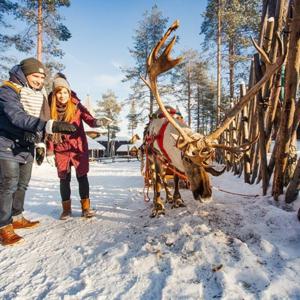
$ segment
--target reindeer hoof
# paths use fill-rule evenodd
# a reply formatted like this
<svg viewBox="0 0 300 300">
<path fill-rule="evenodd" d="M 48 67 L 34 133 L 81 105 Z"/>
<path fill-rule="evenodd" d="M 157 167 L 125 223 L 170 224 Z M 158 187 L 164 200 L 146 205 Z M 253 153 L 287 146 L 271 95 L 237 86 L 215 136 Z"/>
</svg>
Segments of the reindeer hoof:
<svg viewBox="0 0 300 300">
<path fill-rule="evenodd" d="M 212 197 L 208 197 L 206 198 L 201 198 L 200 201 L 202 203 L 208 203 L 212 201 Z"/>
<path fill-rule="evenodd" d="M 172 206 L 172 208 L 186 207 L 186 205 L 185 205 L 183 200 L 180 198 L 179 198 L 175 200 Z"/>
<path fill-rule="evenodd" d="M 172 204 L 174 202 L 173 198 L 168 198 L 167 201 L 167 203 Z"/>
<path fill-rule="evenodd" d="M 165 210 L 153 210 L 150 216 L 150 218 L 158 217 L 162 215 L 165 215 Z"/>
<path fill-rule="evenodd" d="M 152 218 L 156 217 L 156 212 L 152 212 L 149 217 Z"/>
</svg>

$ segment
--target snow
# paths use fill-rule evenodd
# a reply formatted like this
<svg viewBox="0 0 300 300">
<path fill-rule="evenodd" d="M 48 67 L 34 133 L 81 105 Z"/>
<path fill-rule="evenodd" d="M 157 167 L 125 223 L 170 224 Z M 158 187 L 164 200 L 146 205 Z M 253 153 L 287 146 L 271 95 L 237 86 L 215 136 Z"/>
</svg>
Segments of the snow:
<svg viewBox="0 0 300 300">
<path fill-rule="evenodd" d="M 42 224 L 36 229 L 16 231 L 26 239 L 24 243 L 11 247 L 0 247 L 0 299 L 182 299 L 300 299 L 300 223 L 296 217 L 296 211 L 300 206 L 300 199 L 291 205 L 284 204 L 283 200 L 275 204 L 270 195 L 265 197 L 255 195 L 260 194 L 260 186 L 243 184 L 242 179 L 228 173 L 213 179 L 213 202 L 203 204 L 193 200 L 191 192 L 187 190 L 180 190 L 187 206 L 184 208 L 172 209 L 166 204 L 166 216 L 150 219 L 151 202 L 144 202 L 143 189 L 143 179 L 140 175 L 139 162 L 135 162 L 91 163 L 89 176 L 92 206 L 98 211 L 96 217 L 88 220 L 81 218 L 77 183 L 73 172 L 72 184 L 73 218 L 66 221 L 57 220 L 61 210 L 59 196 L 59 181 L 56 174 L 56 169 L 45 163 L 40 167 L 34 166 L 32 179 L 26 195 L 25 215 L 31 219 L 39 219 Z M 229 191 L 240 195 L 226 193 L 220 190 Z"/>
</svg>

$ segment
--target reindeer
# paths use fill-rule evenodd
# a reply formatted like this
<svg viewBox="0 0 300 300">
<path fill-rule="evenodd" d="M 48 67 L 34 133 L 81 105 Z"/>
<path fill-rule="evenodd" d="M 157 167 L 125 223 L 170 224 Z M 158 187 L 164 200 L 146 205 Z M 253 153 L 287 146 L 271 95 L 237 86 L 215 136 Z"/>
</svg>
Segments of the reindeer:
<svg viewBox="0 0 300 300">
<path fill-rule="evenodd" d="M 257 94 L 264 84 L 272 77 L 285 61 L 286 55 L 283 50 L 283 44 L 280 39 L 280 55 L 274 63 L 271 63 L 266 53 L 252 40 L 255 47 L 260 54 L 262 59 L 265 64 L 265 72 L 263 77 L 252 87 L 248 91 L 228 113 L 224 120 L 220 124 L 217 129 L 207 136 L 202 135 L 194 132 L 180 120 L 173 117 L 163 103 L 160 97 L 157 86 L 157 77 L 161 74 L 171 69 L 181 62 L 182 56 L 171 60 L 170 53 L 177 39 L 175 35 L 159 56 L 159 52 L 162 47 L 171 33 L 179 27 L 179 22 L 175 21 L 153 49 L 147 59 L 147 73 L 149 81 L 142 77 L 141 78 L 149 88 L 153 94 L 164 117 L 151 120 L 146 130 L 146 134 L 151 142 L 146 142 L 144 146 L 148 155 L 152 173 L 152 183 L 154 192 L 152 217 L 165 214 L 165 210 L 163 202 L 160 196 L 161 189 L 161 185 L 164 181 L 165 172 L 168 165 L 173 167 L 180 174 L 184 174 L 188 180 L 194 199 L 203 202 L 211 199 L 212 195 L 212 190 L 209 175 L 218 176 L 222 174 L 226 169 L 218 170 L 213 167 L 212 162 L 217 148 L 226 150 L 240 157 L 257 139 L 239 146 L 232 147 L 218 143 L 218 139 L 225 130 L 227 129 L 234 118 L 251 99 Z M 177 206 L 181 206 L 182 202 L 178 187 L 175 186 L 175 191 L 173 197 Z M 159 142 L 158 137 L 162 133 L 162 127 L 164 135 Z"/>
<path fill-rule="evenodd" d="M 180 178 L 184 180 L 186 184 L 186 176 L 180 171 L 169 164 L 170 160 L 169 156 L 163 146 L 163 140 L 167 123 L 165 121 L 164 115 L 159 108 L 150 118 L 150 122 L 145 127 L 143 136 L 142 153 L 142 160 L 143 165 L 142 169 L 144 169 L 144 158 L 146 155 L 146 167 L 145 172 L 148 174 L 144 174 L 146 184 L 159 181 L 164 187 L 166 194 L 166 201 L 172 205 L 172 208 L 185 206 L 179 191 L 179 182 Z M 167 110 L 180 122 L 184 123 L 181 114 L 171 107 L 167 106 Z M 172 176 L 174 181 L 174 194 L 172 195 L 169 183 L 168 182 L 168 176 Z M 166 123 L 161 126 L 161 121 Z M 156 150 L 160 148 L 160 152 Z M 159 125 L 157 127 L 153 124 Z M 165 155 L 161 155 L 162 152 Z"/>
</svg>

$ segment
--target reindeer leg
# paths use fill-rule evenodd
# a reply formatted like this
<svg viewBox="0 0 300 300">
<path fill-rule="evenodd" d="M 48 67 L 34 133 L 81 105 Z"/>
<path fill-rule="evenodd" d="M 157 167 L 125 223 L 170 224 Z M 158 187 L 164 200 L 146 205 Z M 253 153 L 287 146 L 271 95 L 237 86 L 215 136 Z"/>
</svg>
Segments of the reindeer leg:
<svg viewBox="0 0 300 300">
<path fill-rule="evenodd" d="M 165 210 L 163 202 L 160 196 L 161 188 L 161 179 L 160 174 L 158 168 L 155 168 L 154 173 L 153 171 L 154 176 L 153 181 L 154 192 L 153 205 L 153 209 L 151 214 L 150 217 L 154 217 L 165 214 Z"/>
<path fill-rule="evenodd" d="M 172 208 L 185 207 L 184 201 L 182 200 L 181 195 L 179 191 L 179 176 L 175 174 L 174 177 L 174 192 L 173 197 L 174 201 L 172 207 Z"/>
<path fill-rule="evenodd" d="M 173 198 L 170 187 L 168 184 L 166 174 L 166 169 L 162 168 L 161 169 L 161 177 L 164 187 L 166 194 L 166 202 L 169 203 L 173 203 Z"/>
</svg>

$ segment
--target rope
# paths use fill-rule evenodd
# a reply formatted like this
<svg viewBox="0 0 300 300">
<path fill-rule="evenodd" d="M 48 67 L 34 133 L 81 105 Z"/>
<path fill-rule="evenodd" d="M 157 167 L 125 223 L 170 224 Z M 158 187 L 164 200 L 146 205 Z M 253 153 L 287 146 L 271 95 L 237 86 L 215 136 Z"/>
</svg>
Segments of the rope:
<svg viewBox="0 0 300 300">
<path fill-rule="evenodd" d="M 144 181 L 144 190 L 143 188 L 144 200 L 145 202 L 149 202 L 150 201 L 149 192 L 149 186 L 148 184 L 146 188 L 146 185 Z M 145 191 L 146 189 L 147 187 L 147 191 Z"/>
<path fill-rule="evenodd" d="M 148 202 L 150 201 L 149 192 L 149 186 L 150 188 L 149 182 L 149 178 L 150 178 L 149 174 L 150 170 L 149 171 L 149 166 L 148 151 L 147 146 L 145 147 L 146 159 L 145 173 L 144 182 L 144 186 L 143 190 L 144 198 L 144 202 Z M 146 187 L 146 183 L 147 181 L 147 185 Z"/>
<path fill-rule="evenodd" d="M 253 195 L 249 195 L 238 193 L 230 192 L 220 188 L 218 188 L 214 186 L 213 185 L 213 189 L 226 193 L 234 195 L 237 195 L 245 197 L 255 197 L 253 198 L 260 196 L 259 194 Z"/>
<path fill-rule="evenodd" d="M 146 162 L 145 174 L 144 183 L 144 187 L 143 191 L 144 195 L 144 199 L 145 203 L 150 201 L 149 194 L 149 187 L 150 189 L 149 180 L 150 177 L 149 174 L 150 173 L 149 166 L 148 148 L 145 144 Z M 188 181 L 186 175 L 180 172 L 168 162 L 166 162 L 157 152 L 156 154 L 153 150 L 153 156 L 154 156 L 160 160 L 165 168 L 167 168 L 175 174 L 179 176 L 182 180 L 187 181 Z M 244 197 L 251 197 L 255 198 L 259 196 L 259 194 L 253 195 L 249 195 L 238 193 L 230 192 L 226 190 L 213 186 L 213 189 L 217 190 L 221 192 L 233 195 L 236 195 Z M 146 187 L 146 183 L 147 181 L 147 185 Z"/>
</svg>

